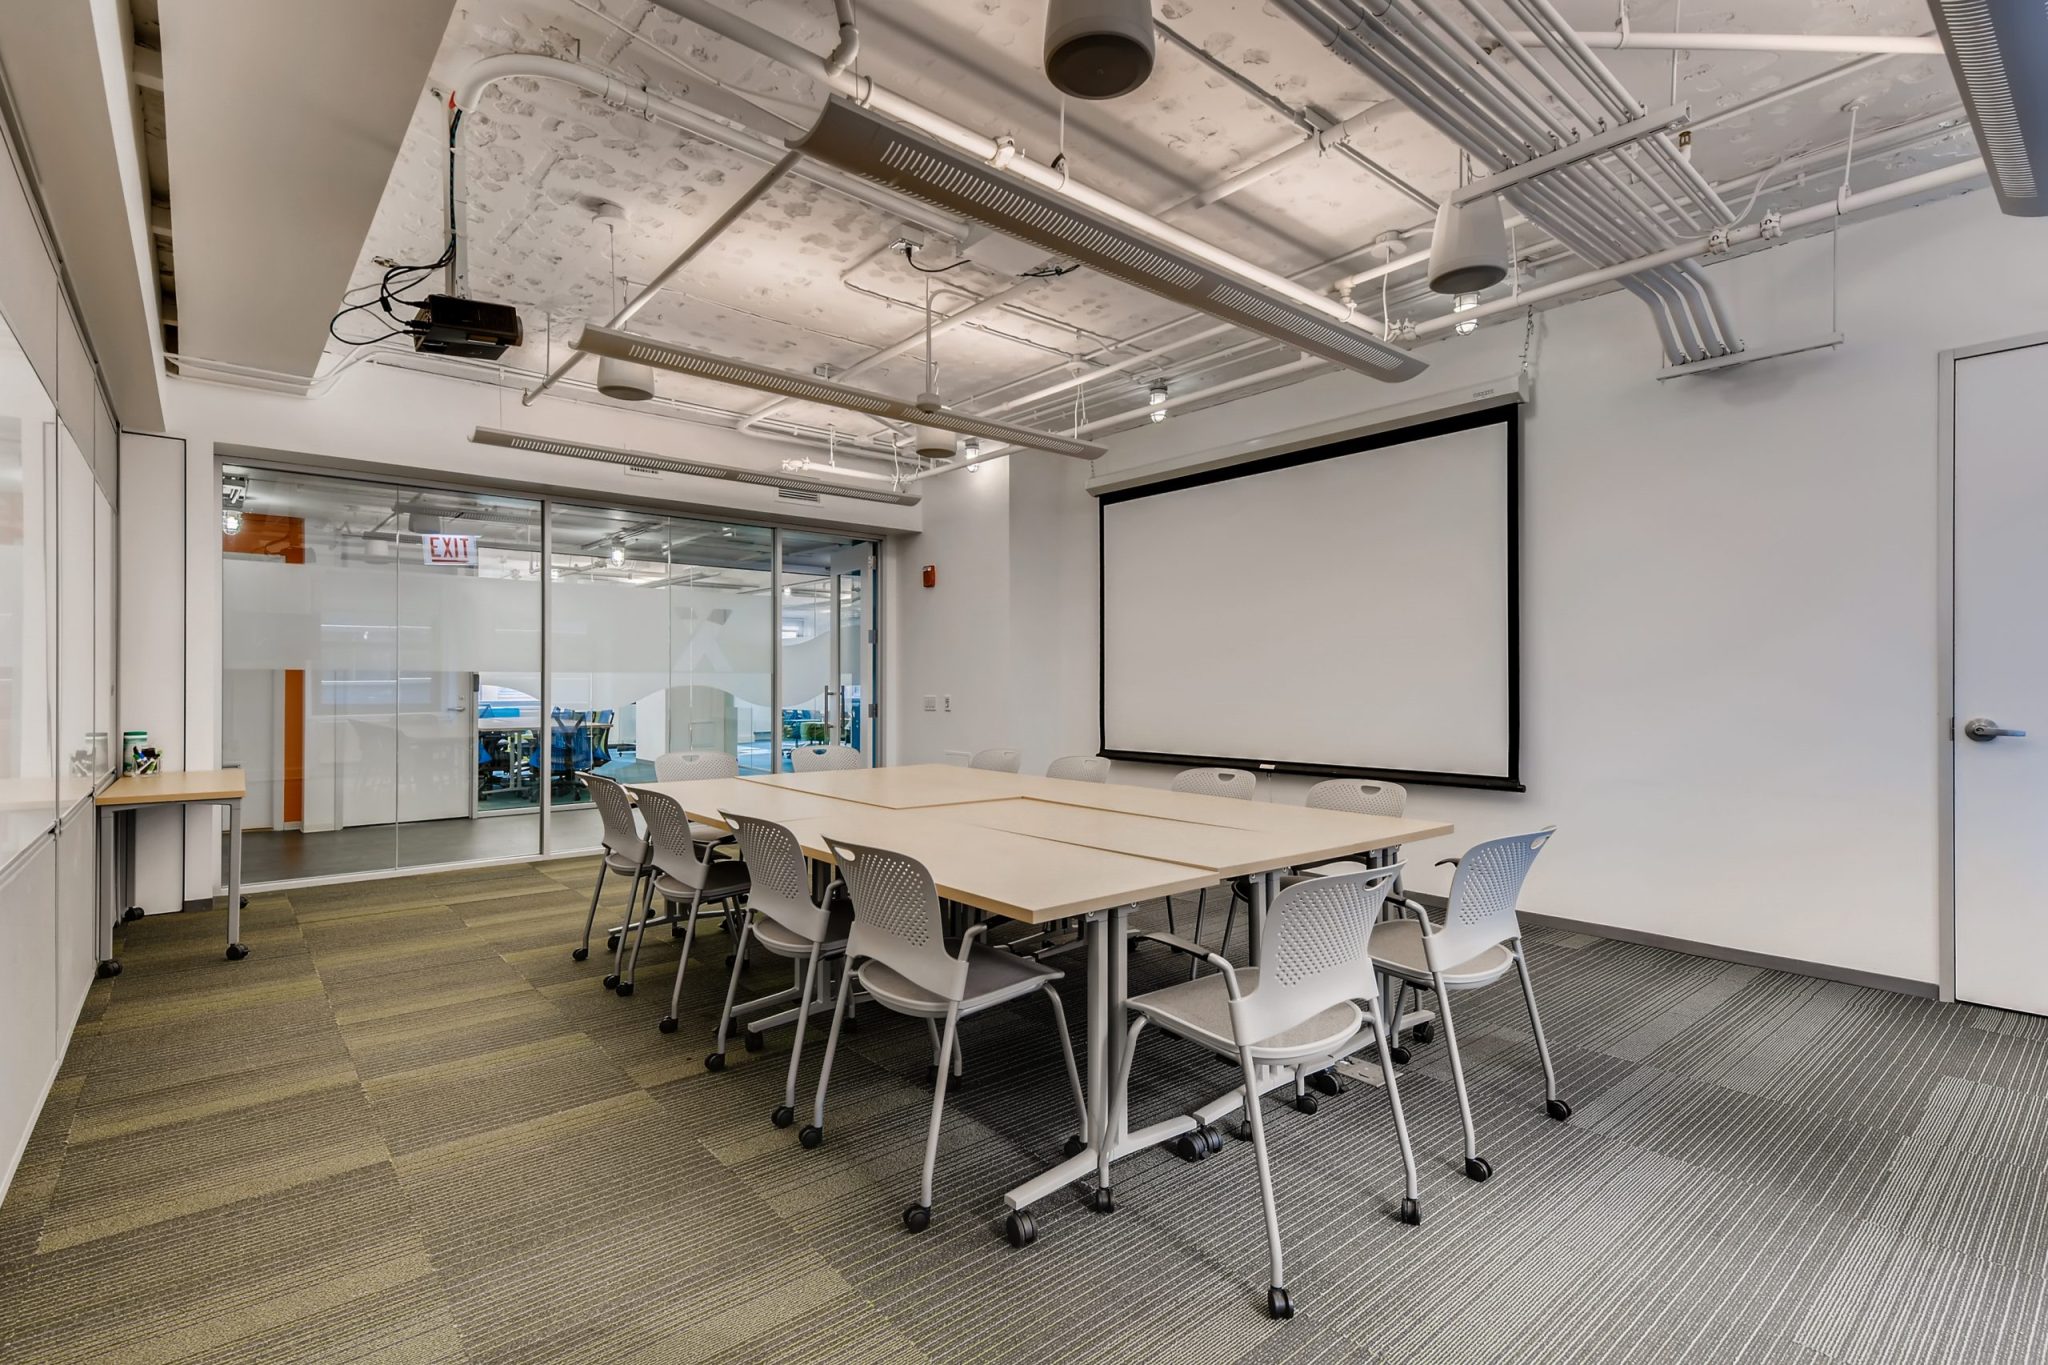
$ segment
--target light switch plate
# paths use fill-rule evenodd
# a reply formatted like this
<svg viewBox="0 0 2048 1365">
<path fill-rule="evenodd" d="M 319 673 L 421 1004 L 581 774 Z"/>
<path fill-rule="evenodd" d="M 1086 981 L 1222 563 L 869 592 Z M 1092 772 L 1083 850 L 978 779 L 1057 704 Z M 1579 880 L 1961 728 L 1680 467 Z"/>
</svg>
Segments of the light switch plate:
<svg viewBox="0 0 2048 1365">
<path fill-rule="evenodd" d="M 922 709 L 926 712 L 937 712 L 937 697 L 933 694 L 925 694 L 922 699 Z"/>
</svg>

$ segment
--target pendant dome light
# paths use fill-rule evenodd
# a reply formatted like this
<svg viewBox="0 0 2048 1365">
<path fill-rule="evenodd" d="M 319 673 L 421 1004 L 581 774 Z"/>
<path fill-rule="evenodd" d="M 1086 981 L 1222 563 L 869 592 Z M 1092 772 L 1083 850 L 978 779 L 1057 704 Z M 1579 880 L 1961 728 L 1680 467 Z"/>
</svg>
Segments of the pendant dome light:
<svg viewBox="0 0 2048 1365">
<path fill-rule="evenodd" d="M 1492 193 L 1461 201 L 1456 193 L 1444 199 L 1438 210 L 1430 252 L 1428 286 L 1434 292 L 1447 295 L 1474 294 L 1501 282 L 1508 273 L 1508 241 L 1500 198 Z M 1466 181 L 1461 160 L 1460 190 Z"/>
<path fill-rule="evenodd" d="M 1142 86 L 1152 73 L 1156 49 L 1150 0 L 1048 0 L 1044 48 L 1044 68 L 1049 82 L 1062 93 L 1084 100 L 1107 100 L 1128 94 Z"/>
<path fill-rule="evenodd" d="M 651 366 L 612 357 L 600 357 L 596 386 L 600 394 L 609 398 L 634 402 L 650 401 L 654 396 L 654 376 Z M 617 204 L 606 202 L 597 205 L 596 216 L 607 227 L 613 310 L 615 317 L 619 309 L 619 279 L 616 262 L 615 226 L 625 215 Z"/>
</svg>

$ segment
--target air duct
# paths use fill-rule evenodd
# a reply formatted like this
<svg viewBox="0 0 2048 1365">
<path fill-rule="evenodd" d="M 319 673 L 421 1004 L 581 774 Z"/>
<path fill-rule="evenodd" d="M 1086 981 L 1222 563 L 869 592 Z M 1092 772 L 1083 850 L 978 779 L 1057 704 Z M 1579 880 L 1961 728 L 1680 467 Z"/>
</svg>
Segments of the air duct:
<svg viewBox="0 0 2048 1365">
<path fill-rule="evenodd" d="M 1439 206 L 1430 250 L 1428 284 L 1433 292 L 1448 295 L 1476 294 L 1501 282 L 1508 273 L 1509 247 L 1500 198 L 1488 195 L 1460 202 L 1455 196 L 1446 198 Z"/>
<path fill-rule="evenodd" d="M 1100 100 L 1116 98 L 1135 91 L 1148 80 L 1154 67 L 1155 47 L 1150 0 L 1049 0 L 1045 27 L 1044 69 L 1049 82 L 1062 93 L 1079 99 Z"/>
<path fill-rule="evenodd" d="M 1932 0 L 1931 7 L 1942 43 L 1971 120 L 2002 212 L 2015 216 L 2048 216 L 2048 202 L 2041 189 L 2048 181 L 2048 6 L 2037 0 Z"/>
<path fill-rule="evenodd" d="M 603 463 L 649 472 L 677 473 L 812 494 L 827 494 L 856 500 L 909 506 L 919 501 L 918 497 L 893 490 L 850 486 L 833 481 L 761 472 L 700 461 L 678 459 L 624 448 L 601 446 L 480 426 L 472 431 L 471 442 Z"/>
</svg>

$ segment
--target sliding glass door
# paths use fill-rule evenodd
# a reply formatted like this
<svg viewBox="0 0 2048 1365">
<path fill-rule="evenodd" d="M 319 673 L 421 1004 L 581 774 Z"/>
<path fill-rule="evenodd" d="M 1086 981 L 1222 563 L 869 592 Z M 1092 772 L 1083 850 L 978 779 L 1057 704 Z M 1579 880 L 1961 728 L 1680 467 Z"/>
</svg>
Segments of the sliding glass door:
<svg viewBox="0 0 2048 1365">
<path fill-rule="evenodd" d="M 872 765 L 876 756 L 873 696 L 875 634 L 871 618 L 874 543 L 814 532 L 790 531 L 783 535 L 781 642 L 783 653 L 783 751 L 803 745 L 836 744 L 858 749 Z"/>
</svg>

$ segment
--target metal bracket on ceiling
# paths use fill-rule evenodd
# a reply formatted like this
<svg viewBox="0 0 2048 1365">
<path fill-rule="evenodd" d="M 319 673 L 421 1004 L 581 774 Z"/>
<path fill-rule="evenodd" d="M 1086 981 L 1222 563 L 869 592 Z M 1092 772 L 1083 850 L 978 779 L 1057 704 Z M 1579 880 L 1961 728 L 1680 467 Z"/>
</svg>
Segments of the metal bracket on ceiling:
<svg viewBox="0 0 2048 1365">
<path fill-rule="evenodd" d="M 1724 226 L 1716 228 L 1708 237 L 1707 252 L 1714 255 L 1726 254 L 1730 247 L 1728 229 Z"/>
<path fill-rule="evenodd" d="M 1774 240 L 1783 237 L 1783 219 L 1781 213 L 1774 211 L 1764 215 L 1759 224 L 1759 237 L 1763 240 Z"/>
</svg>

